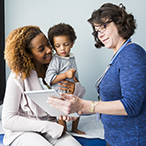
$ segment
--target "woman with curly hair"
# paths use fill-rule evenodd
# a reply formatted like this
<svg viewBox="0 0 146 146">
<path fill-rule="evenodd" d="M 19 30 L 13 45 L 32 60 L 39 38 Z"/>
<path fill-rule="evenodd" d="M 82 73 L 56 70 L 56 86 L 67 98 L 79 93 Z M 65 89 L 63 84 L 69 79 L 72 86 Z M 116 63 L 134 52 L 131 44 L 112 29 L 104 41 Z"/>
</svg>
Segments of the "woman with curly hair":
<svg viewBox="0 0 146 146">
<path fill-rule="evenodd" d="M 10 68 L 11 72 L 7 82 L 6 90 L 4 99 L 2 115 L 2 123 L 4 131 L 5 131 L 4 142 L 5 145 L 18 146 L 37 146 L 44 145 L 42 146 L 61 145 L 65 146 L 72 145 L 80 145 L 73 137 L 64 131 L 64 127 L 57 123 L 56 117 L 52 117 L 41 108 L 37 105 L 28 97 L 24 95 L 24 91 L 37 90 L 43 90 L 48 86 L 44 80 L 47 67 L 52 59 L 52 49 L 50 45 L 48 40 L 39 27 L 35 26 L 23 26 L 25 27 L 20 27 L 12 31 L 9 35 L 6 40 L 5 52 L 5 57 L 7 64 Z M 61 85 L 66 87 L 62 87 L 62 89 L 67 90 L 69 89 L 70 93 L 73 93 L 81 97 L 85 92 L 83 87 L 79 83 L 72 83 L 68 81 L 64 81 Z M 75 88 L 79 88 L 83 91 L 74 93 Z"/>
<path fill-rule="evenodd" d="M 62 94 L 63 97 L 68 100 L 61 101 L 52 96 L 48 101 L 54 107 L 59 109 L 68 114 L 74 112 L 80 111 L 84 114 L 99 113 L 101 114 L 101 120 L 104 126 L 105 134 L 105 138 L 107 145 L 116 146 L 144 146 L 146 143 L 146 52 L 142 47 L 137 44 L 132 42 L 130 38 L 134 33 L 136 26 L 135 20 L 133 15 L 126 12 L 123 4 L 117 5 L 110 3 L 104 3 L 99 9 L 94 11 L 91 17 L 88 21 L 93 27 L 93 34 L 96 42 L 95 46 L 98 48 L 105 46 L 105 47 L 113 50 L 114 54 L 107 69 L 96 82 L 95 84 L 99 97 L 100 101 L 93 101 L 85 100 L 81 99 L 74 95 Z M 63 116 L 68 120 L 72 120 L 71 118 Z"/>
</svg>

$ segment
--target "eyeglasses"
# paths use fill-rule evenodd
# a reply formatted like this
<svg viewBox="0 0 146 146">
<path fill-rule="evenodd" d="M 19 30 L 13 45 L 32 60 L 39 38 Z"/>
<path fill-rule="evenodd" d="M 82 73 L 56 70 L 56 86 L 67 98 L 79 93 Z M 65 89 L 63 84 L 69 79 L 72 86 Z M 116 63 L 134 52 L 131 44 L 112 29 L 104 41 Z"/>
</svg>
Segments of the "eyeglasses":
<svg viewBox="0 0 146 146">
<path fill-rule="evenodd" d="M 101 25 L 97 31 L 95 30 L 92 34 L 94 37 L 98 39 L 98 33 L 100 32 L 101 33 L 105 32 L 107 25 L 108 24 L 112 22 L 112 20 L 108 21 Z M 95 28 L 97 26 L 94 26 L 94 30 Z"/>
</svg>

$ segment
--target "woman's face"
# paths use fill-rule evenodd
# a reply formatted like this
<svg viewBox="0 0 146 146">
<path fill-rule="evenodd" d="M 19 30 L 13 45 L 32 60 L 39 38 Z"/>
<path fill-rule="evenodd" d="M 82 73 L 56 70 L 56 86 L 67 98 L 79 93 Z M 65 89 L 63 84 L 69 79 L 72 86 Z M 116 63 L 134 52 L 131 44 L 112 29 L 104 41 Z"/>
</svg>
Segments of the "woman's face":
<svg viewBox="0 0 146 146">
<path fill-rule="evenodd" d="M 115 52 L 118 50 L 123 42 L 124 39 L 119 35 L 118 30 L 116 26 L 113 22 L 109 22 L 111 23 L 107 24 L 104 32 L 98 32 L 98 37 L 100 41 L 104 44 L 106 48 L 112 48 L 114 51 Z M 96 31 L 100 30 L 100 28 L 99 30 L 100 26 L 95 24 L 94 27 L 95 25 L 95 29 Z"/>
<path fill-rule="evenodd" d="M 36 66 L 44 64 L 46 64 L 50 63 L 50 62 L 52 58 L 52 49 L 49 43 L 47 38 L 46 37 L 43 33 L 38 34 L 30 43 L 32 47 L 31 52 L 32 52 L 31 57 L 33 61 L 33 62 L 35 65 Z"/>
</svg>

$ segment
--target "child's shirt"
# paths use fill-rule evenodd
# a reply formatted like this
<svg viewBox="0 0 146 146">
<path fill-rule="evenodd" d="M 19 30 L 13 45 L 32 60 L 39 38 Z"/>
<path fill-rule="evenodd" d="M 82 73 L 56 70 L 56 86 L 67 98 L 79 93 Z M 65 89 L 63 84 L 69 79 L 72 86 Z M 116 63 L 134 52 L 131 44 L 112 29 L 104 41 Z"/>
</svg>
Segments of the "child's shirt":
<svg viewBox="0 0 146 146">
<path fill-rule="evenodd" d="M 50 84 L 56 77 L 57 75 L 67 72 L 69 69 L 74 68 L 76 70 L 75 77 L 77 79 L 78 79 L 78 75 L 77 68 L 75 60 L 75 57 L 73 53 L 71 53 L 70 52 L 69 57 L 65 57 L 59 56 L 56 54 L 54 54 L 52 59 L 50 63 L 46 72 L 46 76 L 45 79 L 46 83 L 58 92 L 64 92 L 66 91 L 59 90 L 58 87 L 59 87 L 58 83 L 54 84 Z M 71 78 L 67 78 L 66 80 L 70 81 L 71 82 L 76 82 Z"/>
</svg>

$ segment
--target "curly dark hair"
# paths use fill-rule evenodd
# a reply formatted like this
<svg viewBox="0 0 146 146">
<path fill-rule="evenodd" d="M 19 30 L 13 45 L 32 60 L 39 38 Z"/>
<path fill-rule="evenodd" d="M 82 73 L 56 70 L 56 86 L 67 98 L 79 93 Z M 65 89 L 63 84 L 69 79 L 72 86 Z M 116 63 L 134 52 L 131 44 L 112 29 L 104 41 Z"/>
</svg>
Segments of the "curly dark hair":
<svg viewBox="0 0 146 146">
<path fill-rule="evenodd" d="M 69 37 L 72 43 L 73 42 L 74 44 L 74 40 L 75 41 L 77 37 L 73 28 L 68 24 L 62 23 L 58 23 L 60 24 L 55 25 L 48 30 L 48 38 L 50 42 L 54 49 L 54 45 L 53 38 L 56 36 L 60 36 L 65 35 L 69 36 Z"/>
<path fill-rule="evenodd" d="M 25 27 L 20 27 L 10 32 L 7 38 L 6 39 L 4 55 L 4 57 L 8 66 L 10 67 L 11 71 L 13 71 L 16 75 L 17 78 L 20 75 L 22 79 L 29 77 L 32 69 L 35 69 L 34 64 L 31 59 L 30 57 L 31 51 L 31 47 L 32 49 L 31 43 L 32 39 L 36 37 L 38 34 L 42 33 L 42 32 L 39 27 L 35 26 L 23 26 Z"/>
<path fill-rule="evenodd" d="M 95 34 L 95 31 L 94 24 L 101 24 L 101 25 L 105 23 L 105 21 L 109 20 L 113 20 L 111 21 L 114 22 L 117 27 L 119 35 L 125 39 L 129 39 L 134 33 L 136 28 L 136 20 L 135 20 L 133 15 L 132 14 L 128 14 L 125 10 L 126 10 L 125 6 L 121 3 L 120 2 L 119 6 L 115 5 L 111 3 L 104 3 L 99 9 L 94 11 L 92 14 L 90 19 L 88 19 L 88 22 L 92 25 L 93 29 L 93 34 Z M 105 45 L 97 38 L 99 37 L 95 35 L 94 38 L 96 43 L 95 46 L 96 48 L 100 48 Z"/>
</svg>

